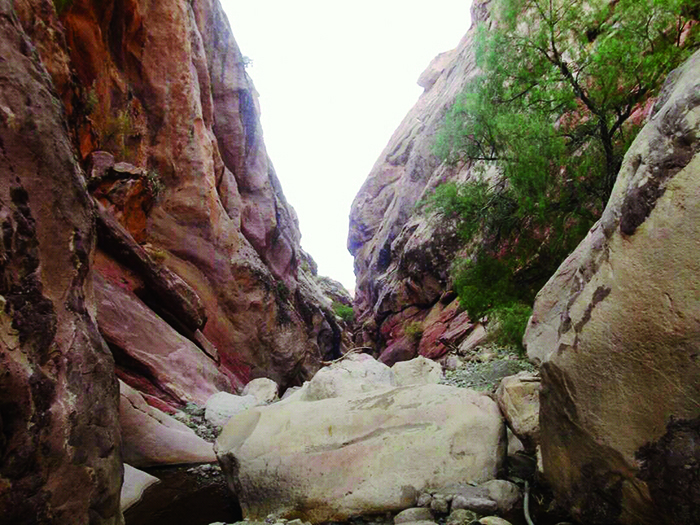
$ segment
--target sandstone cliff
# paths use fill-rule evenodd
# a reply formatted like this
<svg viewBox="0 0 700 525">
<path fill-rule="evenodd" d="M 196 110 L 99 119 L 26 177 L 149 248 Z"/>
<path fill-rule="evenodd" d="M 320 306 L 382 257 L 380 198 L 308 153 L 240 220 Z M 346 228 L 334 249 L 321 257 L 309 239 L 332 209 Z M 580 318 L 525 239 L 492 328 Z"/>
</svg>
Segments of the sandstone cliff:
<svg viewBox="0 0 700 525">
<path fill-rule="evenodd" d="M 316 369 L 321 359 L 339 352 L 341 331 L 326 299 L 312 296 L 308 286 L 300 286 L 300 234 L 294 209 L 287 203 L 262 141 L 257 95 L 218 0 L 156 3 L 133 0 L 118 3 L 81 0 L 64 3 L 58 19 L 49 0 L 16 0 L 16 10 L 52 78 L 58 95 L 65 104 L 67 121 L 92 193 L 105 211 L 99 225 L 100 243 L 95 265 L 104 280 L 96 283 L 98 291 L 111 284 L 124 290 L 134 311 L 140 306 L 153 311 L 188 340 L 185 362 L 208 359 L 218 371 L 217 387 L 230 389 L 257 375 L 268 375 L 284 385 L 301 381 Z M 183 399 L 178 386 L 159 380 L 157 366 L 141 362 L 137 337 L 129 346 L 113 333 L 123 322 L 113 318 L 112 308 L 102 300 L 101 324 L 115 353 L 120 377 L 170 403 Z M 169 348 L 157 348 L 159 353 L 173 353 Z"/>
<path fill-rule="evenodd" d="M 355 258 L 356 290 L 355 308 L 358 315 L 359 342 L 383 352 L 383 360 L 390 362 L 413 358 L 418 352 L 428 357 L 439 357 L 449 349 L 440 339 L 450 343 L 457 342 L 471 328 L 465 316 L 459 316 L 455 294 L 447 293 L 449 268 L 461 243 L 449 225 L 431 222 L 415 207 L 440 184 L 449 180 L 463 180 L 469 177 L 469 168 L 455 168 L 441 163 L 432 152 L 435 134 L 443 122 L 445 113 L 475 71 L 473 43 L 476 31 L 473 27 L 455 49 L 437 56 L 419 78 L 419 83 L 425 90 L 393 135 L 356 197 L 351 208 L 348 248 Z M 485 20 L 489 2 L 476 2 L 472 10 L 472 20 Z M 408 325 L 425 327 L 421 337 L 405 333 Z"/>
<path fill-rule="evenodd" d="M 169 412 L 190 402 L 202 405 L 214 391 L 234 391 L 254 376 L 269 376 L 285 387 L 311 377 L 324 359 L 338 356 L 343 346 L 343 323 L 331 310 L 330 285 L 316 276 L 312 259 L 299 248 L 300 234 L 294 210 L 286 201 L 263 142 L 256 93 L 218 0 L 152 2 L 143 0 L 105 1 L 0 0 L 0 219 L 3 223 L 0 366 L 0 523 L 120 523 L 119 496 L 122 473 L 120 445 L 118 377 L 156 409 Z"/>
<path fill-rule="evenodd" d="M 64 116 L 46 71 L 7 0 L 0 3 L 0 209 L 3 242 L 0 246 L 0 293 L 2 297 L 0 353 L 0 523 L 18 525 L 39 523 L 120 524 L 119 500 L 122 472 L 117 404 L 119 395 L 112 357 L 96 326 L 90 282 L 90 257 L 94 247 L 92 208 L 64 121 Z"/>
</svg>

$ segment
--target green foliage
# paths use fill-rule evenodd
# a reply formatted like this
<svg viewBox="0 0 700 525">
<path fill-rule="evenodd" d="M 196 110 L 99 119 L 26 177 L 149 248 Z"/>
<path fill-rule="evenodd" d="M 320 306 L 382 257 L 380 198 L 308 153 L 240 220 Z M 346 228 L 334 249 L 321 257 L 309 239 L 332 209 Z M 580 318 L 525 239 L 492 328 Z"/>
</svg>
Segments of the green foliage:
<svg viewBox="0 0 700 525">
<path fill-rule="evenodd" d="M 86 115 L 90 115 L 94 112 L 97 107 L 99 103 L 99 98 L 97 94 L 97 89 L 94 81 L 91 88 L 84 93 L 84 111 Z"/>
<path fill-rule="evenodd" d="M 67 9 L 71 6 L 74 0 L 54 0 L 54 4 L 56 9 L 57 14 L 60 15 Z"/>
<path fill-rule="evenodd" d="M 340 317 L 344 322 L 348 323 L 352 323 L 354 320 L 354 311 L 352 307 L 344 304 L 337 301 L 333 301 L 332 308 L 336 316 Z"/>
<path fill-rule="evenodd" d="M 424 330 L 422 323 L 415 321 L 409 323 L 403 327 L 403 332 L 405 336 L 414 341 L 418 341 L 422 338 Z"/>
<path fill-rule="evenodd" d="M 283 303 L 289 302 L 291 296 L 291 292 L 286 284 L 282 281 L 277 281 L 275 287 L 276 297 Z"/>
<path fill-rule="evenodd" d="M 101 137 L 100 143 L 100 147 L 124 158 L 128 158 L 131 152 L 129 146 L 129 139 L 137 134 L 135 124 L 132 116 L 128 110 L 119 110 L 115 116 L 108 118 L 105 131 Z"/>
<path fill-rule="evenodd" d="M 153 200 L 157 200 L 162 194 L 165 189 L 165 186 L 160 176 L 157 171 L 148 171 L 145 176 L 145 181 L 147 189 L 153 199 Z"/>
<path fill-rule="evenodd" d="M 518 341 L 525 314 L 515 323 L 515 305 L 528 303 L 598 218 L 607 202 L 624 154 L 639 128 L 631 122 L 632 113 L 657 92 L 666 75 L 700 45 L 700 26 L 691 23 L 700 13 L 696 0 L 502 0 L 493 13 L 495 29 L 478 28 L 476 57 L 481 73 L 472 80 L 449 111 L 443 128 L 437 137 L 435 152 L 449 162 L 471 164 L 474 175 L 466 184 L 449 184 L 438 187 L 427 208 L 441 217 L 454 221 L 471 250 L 470 259 L 454 265 L 454 287 L 470 317 L 502 315 L 510 341 Z"/>
<path fill-rule="evenodd" d="M 492 337 L 494 342 L 500 346 L 509 347 L 514 347 L 521 351 L 524 351 L 522 344 L 523 335 L 532 310 L 529 306 L 521 303 L 511 303 L 511 304 L 500 306 L 491 310 L 489 329 L 493 328 Z"/>
</svg>

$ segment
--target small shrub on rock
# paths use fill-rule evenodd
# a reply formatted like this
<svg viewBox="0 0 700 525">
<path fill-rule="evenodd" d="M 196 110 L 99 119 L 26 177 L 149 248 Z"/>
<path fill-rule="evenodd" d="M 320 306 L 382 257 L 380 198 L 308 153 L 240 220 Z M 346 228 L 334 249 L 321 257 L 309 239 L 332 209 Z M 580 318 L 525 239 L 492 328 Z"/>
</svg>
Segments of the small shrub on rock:
<svg viewBox="0 0 700 525">
<path fill-rule="evenodd" d="M 352 307 L 344 304 L 337 301 L 332 302 L 332 308 L 336 316 L 340 317 L 344 322 L 348 323 L 352 323 L 354 320 L 354 311 Z"/>
</svg>

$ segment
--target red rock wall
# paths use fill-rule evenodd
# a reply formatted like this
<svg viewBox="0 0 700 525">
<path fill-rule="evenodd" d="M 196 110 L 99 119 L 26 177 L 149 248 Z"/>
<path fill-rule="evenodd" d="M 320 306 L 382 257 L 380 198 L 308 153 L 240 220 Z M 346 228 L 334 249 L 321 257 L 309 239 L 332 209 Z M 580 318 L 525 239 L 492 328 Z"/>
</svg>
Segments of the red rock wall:
<svg viewBox="0 0 700 525">
<path fill-rule="evenodd" d="M 118 413 L 118 388 L 113 359 L 96 326 L 89 277 L 90 261 L 94 246 L 92 208 L 67 130 L 60 102 L 30 39 L 23 31 L 9 1 L 0 1 L 0 199 L 0 219 L 3 241 L 0 245 L 0 449 L 0 524 L 120 524 L 119 497 L 122 475 Z"/>
<path fill-rule="evenodd" d="M 414 357 L 419 354 L 436 359 L 448 352 L 448 346 L 440 342 L 443 338 L 450 344 L 458 343 L 471 327 L 469 320 L 458 312 L 455 294 L 450 292 L 449 269 L 462 244 L 449 225 L 429 221 L 417 207 L 423 198 L 431 194 L 438 185 L 449 180 L 462 181 L 470 176 L 469 166 L 455 167 L 442 164 L 433 153 L 435 135 L 442 124 L 444 115 L 475 70 L 473 43 L 474 31 L 470 30 L 455 49 L 438 55 L 417 81 L 425 90 L 394 133 L 357 195 L 351 208 L 348 247 L 355 259 L 354 264 L 357 280 L 355 302 L 358 329 L 355 343 L 375 348 L 381 359 L 389 364 Z M 477 2 L 472 9 L 472 19 L 485 19 L 489 0 Z M 405 333 L 409 325 L 414 329 L 410 336 Z"/>
<path fill-rule="evenodd" d="M 218 0 L 155 2 L 143 0 L 73 0 L 57 19 L 51 0 L 16 0 L 16 9 L 28 33 L 32 37 L 66 109 L 66 119 L 94 195 L 161 266 L 174 274 L 193 290 L 203 306 L 207 323 L 184 332 L 177 318 L 165 319 L 201 347 L 214 345 L 220 371 L 229 378 L 229 390 L 256 376 L 265 375 L 287 386 L 309 378 L 322 359 L 338 353 L 341 332 L 327 300 L 309 295 L 306 288 L 299 287 L 300 235 L 294 210 L 286 201 L 262 140 L 257 95 Z M 143 171 L 132 180 L 92 181 L 94 152 L 102 150 L 112 154 L 116 163 L 127 162 Z M 135 269 L 113 254 L 108 243 L 101 242 L 97 270 L 113 284 L 128 288 Z M 117 358 L 117 368 L 121 378 L 138 388 L 133 363 Z M 169 304 L 144 293 L 138 296 L 162 316 Z M 148 194 L 142 181 L 149 177 L 157 179 L 164 189 L 156 198 Z M 163 384 L 153 384 L 154 391 L 163 390 Z"/>
</svg>

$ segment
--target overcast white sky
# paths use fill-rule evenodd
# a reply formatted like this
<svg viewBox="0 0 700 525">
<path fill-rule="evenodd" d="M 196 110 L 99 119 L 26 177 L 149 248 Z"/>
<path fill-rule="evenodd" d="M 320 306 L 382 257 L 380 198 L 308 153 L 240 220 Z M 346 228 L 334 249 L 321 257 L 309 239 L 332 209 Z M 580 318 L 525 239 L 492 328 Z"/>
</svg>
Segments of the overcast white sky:
<svg viewBox="0 0 700 525">
<path fill-rule="evenodd" d="M 352 258 L 346 250 L 349 211 L 352 201 L 393 132 L 422 92 L 415 81 L 435 55 L 455 47 L 470 25 L 469 11 L 471 0 L 355 0 L 351 2 L 336 0 L 221 0 L 242 53 L 253 61 L 248 70 L 260 95 L 264 140 L 286 196 L 298 213 L 302 235 L 302 247 L 313 256 L 319 266 L 319 273 L 340 281 L 350 290 L 354 288 Z"/>
</svg>

